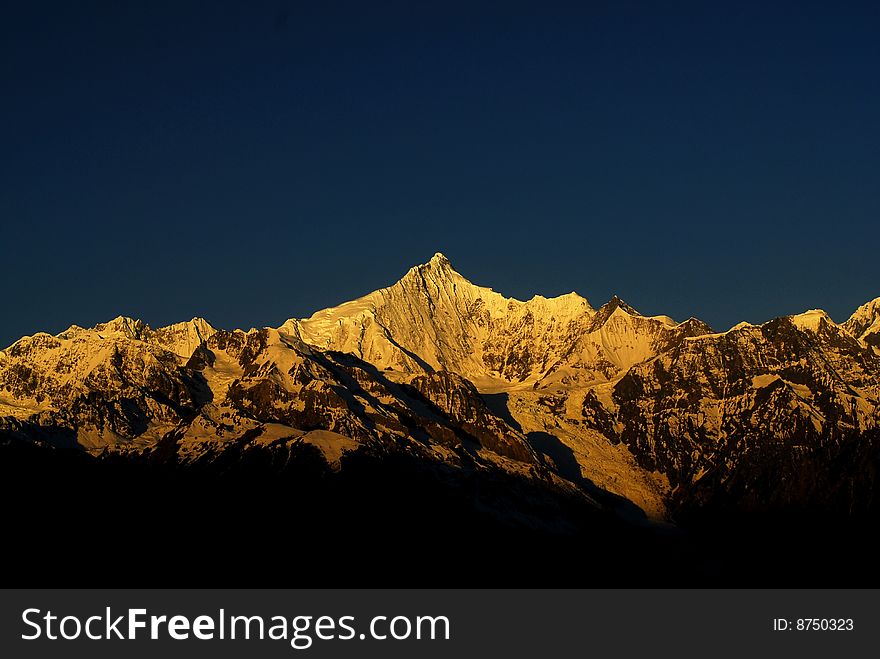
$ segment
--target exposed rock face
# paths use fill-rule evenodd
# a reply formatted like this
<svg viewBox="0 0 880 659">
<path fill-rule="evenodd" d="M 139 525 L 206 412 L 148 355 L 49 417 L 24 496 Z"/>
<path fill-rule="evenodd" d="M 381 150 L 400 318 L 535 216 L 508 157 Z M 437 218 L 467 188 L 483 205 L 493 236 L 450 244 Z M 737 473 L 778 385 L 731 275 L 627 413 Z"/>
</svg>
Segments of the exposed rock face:
<svg viewBox="0 0 880 659">
<path fill-rule="evenodd" d="M 655 359 L 632 368 L 614 385 L 613 400 L 618 409 L 613 418 L 620 430 L 619 437 L 628 445 L 644 467 L 667 473 L 674 485 L 689 486 L 711 471 L 717 479 L 738 470 L 740 461 L 747 453 L 770 446 L 795 451 L 823 446 L 846 437 L 854 437 L 877 426 L 877 408 L 880 359 L 822 314 L 817 319 L 801 317 L 781 318 L 759 327 L 743 327 L 724 334 L 692 338 Z"/>
<path fill-rule="evenodd" d="M 73 327 L 55 337 L 43 333 L 23 338 L 0 354 L 0 415 L 18 420 L 20 425 L 50 426 L 58 432 L 65 431 L 85 446 L 96 446 L 140 438 L 151 441 L 170 428 L 194 416 L 207 398 L 209 391 L 196 372 L 183 367 L 182 358 L 153 337 L 168 336 L 168 327 L 155 332 L 141 322 L 125 318 L 118 318 L 90 329 Z"/>
<path fill-rule="evenodd" d="M 516 431 L 488 408 L 474 385 L 462 377 L 447 370 L 415 377 L 410 381 L 410 385 L 449 417 L 459 428 L 472 437 L 482 446 L 499 455 L 527 463 L 538 463 L 539 459 L 521 432 Z"/>
<path fill-rule="evenodd" d="M 834 490 L 835 507 L 846 510 L 873 508 L 871 472 L 880 466 L 876 437 L 880 421 L 880 299 L 867 303 L 840 326 L 820 310 L 717 333 L 696 318 L 679 323 L 665 316 L 644 317 L 617 297 L 596 310 L 578 294 L 518 301 L 469 282 L 439 253 L 391 286 L 304 319 L 250 332 L 217 330 L 201 318 L 155 330 L 140 321 L 120 317 L 90 329 L 72 327 L 58 335 L 27 336 L 0 353 L 0 431 L 20 439 L 79 446 L 107 455 L 144 455 L 183 466 L 229 461 L 267 452 L 285 464 L 310 448 L 336 470 L 352 455 L 400 453 L 456 473 L 492 471 L 515 475 L 594 502 L 597 488 L 628 499 L 655 517 L 702 507 L 750 509 L 820 501 L 823 490 Z"/>
</svg>

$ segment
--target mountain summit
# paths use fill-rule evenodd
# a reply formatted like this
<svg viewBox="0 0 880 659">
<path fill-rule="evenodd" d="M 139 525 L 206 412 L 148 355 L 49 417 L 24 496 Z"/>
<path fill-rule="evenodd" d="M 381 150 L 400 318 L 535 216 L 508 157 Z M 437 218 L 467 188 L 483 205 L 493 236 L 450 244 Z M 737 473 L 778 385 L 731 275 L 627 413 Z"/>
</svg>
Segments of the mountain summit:
<svg viewBox="0 0 880 659">
<path fill-rule="evenodd" d="M 848 331 L 866 344 L 872 346 L 875 351 L 880 355 L 880 296 L 858 308 L 850 318 L 843 325 Z"/>
<path fill-rule="evenodd" d="M 437 253 L 427 263 L 413 267 L 396 283 L 351 302 L 317 312 L 308 319 L 289 319 L 280 329 L 320 349 L 352 353 L 382 369 L 410 373 L 449 370 L 475 380 L 523 381 L 539 377 L 565 353 L 575 335 L 587 325 L 594 312 L 587 300 L 574 293 L 552 298 L 537 296 L 525 302 L 505 297 L 489 288 L 475 285 L 458 273 L 443 254 Z"/>
</svg>

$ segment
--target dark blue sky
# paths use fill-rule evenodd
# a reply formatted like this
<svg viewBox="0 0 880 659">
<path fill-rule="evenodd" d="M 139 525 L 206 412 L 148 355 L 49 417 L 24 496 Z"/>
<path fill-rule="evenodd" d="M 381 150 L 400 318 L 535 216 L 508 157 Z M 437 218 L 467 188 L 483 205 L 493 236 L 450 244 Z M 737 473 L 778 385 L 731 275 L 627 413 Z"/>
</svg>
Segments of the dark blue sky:
<svg viewBox="0 0 880 659">
<path fill-rule="evenodd" d="M 57 332 L 72 323 L 90 325 L 122 313 L 159 325 L 200 315 L 223 327 L 274 325 L 388 284 L 439 249 L 472 281 L 521 298 L 578 290 L 597 306 L 616 293 L 645 313 L 700 317 L 719 328 L 820 306 L 842 321 L 857 305 L 880 294 L 877 259 L 880 230 L 880 3 L 645 2 L 602 3 L 517 3 L 159 2 L 6 3 L 0 11 L 0 192 L 4 270 L 0 344 L 39 330 Z"/>
</svg>

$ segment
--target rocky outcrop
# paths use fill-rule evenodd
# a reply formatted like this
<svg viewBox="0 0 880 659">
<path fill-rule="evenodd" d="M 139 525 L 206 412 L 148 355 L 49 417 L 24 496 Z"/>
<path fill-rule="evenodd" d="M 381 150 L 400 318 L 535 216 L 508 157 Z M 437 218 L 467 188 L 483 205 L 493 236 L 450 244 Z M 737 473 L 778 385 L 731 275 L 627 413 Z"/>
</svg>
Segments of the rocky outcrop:
<svg viewBox="0 0 880 659">
<path fill-rule="evenodd" d="M 482 446 L 499 455 L 523 462 L 535 463 L 539 461 L 536 453 L 532 450 L 524 436 L 490 411 L 473 384 L 460 376 L 448 371 L 442 371 L 415 377 L 410 382 L 410 386 L 439 409 L 456 425 L 469 436 L 473 438 Z"/>
<path fill-rule="evenodd" d="M 774 320 L 758 327 L 746 326 L 721 334 L 688 339 L 668 352 L 629 370 L 615 385 L 613 425 L 622 428 L 617 436 L 627 444 L 643 468 L 666 473 L 683 501 L 701 480 L 704 500 L 706 483 L 712 480 L 720 491 L 733 480 L 747 481 L 759 454 L 765 476 L 757 478 L 741 503 L 752 506 L 786 499 L 782 493 L 793 482 L 769 477 L 776 463 L 783 470 L 797 457 L 824 455 L 842 442 L 856 439 L 877 429 L 880 364 L 878 356 L 824 316 L 812 313 Z M 590 410 L 606 427 L 613 424 L 607 418 Z"/>
</svg>

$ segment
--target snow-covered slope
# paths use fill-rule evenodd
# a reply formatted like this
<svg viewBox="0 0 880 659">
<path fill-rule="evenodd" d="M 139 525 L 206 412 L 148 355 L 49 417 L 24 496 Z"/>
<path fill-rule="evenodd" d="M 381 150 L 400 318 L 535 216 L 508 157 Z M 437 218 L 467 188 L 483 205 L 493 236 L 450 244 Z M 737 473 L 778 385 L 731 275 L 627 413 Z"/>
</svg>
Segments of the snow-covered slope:
<svg viewBox="0 0 880 659">
<path fill-rule="evenodd" d="M 874 351 L 880 354 L 880 297 L 879 297 L 859 307 L 847 321 L 843 325 L 844 328 L 867 345 L 872 347 Z"/>
<path fill-rule="evenodd" d="M 413 373 L 449 370 L 474 380 L 494 379 L 522 381 L 541 375 L 568 348 L 568 341 L 586 326 L 594 313 L 587 300 L 574 293 L 553 298 L 536 297 L 525 302 L 505 297 L 491 289 L 474 285 L 453 269 L 448 259 L 438 252 L 428 263 L 410 269 L 402 279 L 390 287 L 378 290 L 352 302 L 318 312 L 307 319 L 288 321 L 279 329 L 323 350 L 349 352 L 385 370 Z"/>
<path fill-rule="evenodd" d="M 317 348 L 351 353 L 385 370 L 413 373 L 448 369 L 487 387 L 503 388 L 504 383 L 522 383 L 543 386 L 558 382 L 605 380 L 658 353 L 678 337 L 710 331 L 706 325 L 693 320 L 680 325 L 666 317 L 644 317 L 616 297 L 596 312 L 584 298 L 574 292 L 554 298 L 536 296 L 526 302 L 507 298 L 489 288 L 474 285 L 453 269 L 447 257 L 437 253 L 428 263 L 412 268 L 398 283 L 342 305 L 318 312 L 309 318 L 288 320 L 279 330 L 298 337 Z"/>
<path fill-rule="evenodd" d="M 583 333 L 573 338 L 565 355 L 549 369 L 538 384 L 538 388 L 582 386 L 613 380 L 634 365 L 648 360 L 680 343 L 685 337 L 701 335 L 713 331 L 704 322 L 692 318 L 682 323 L 677 323 L 666 316 L 649 317 L 643 316 L 616 296 L 599 309 Z"/>
</svg>

